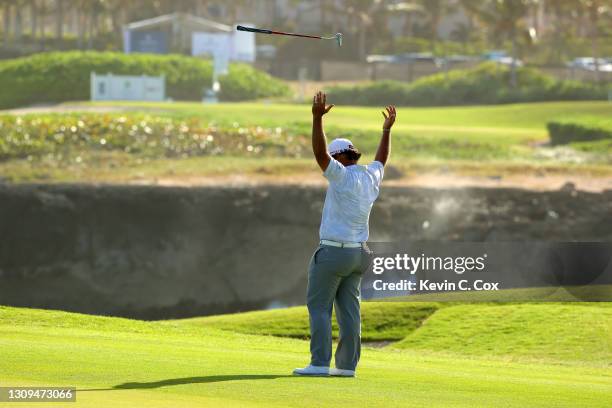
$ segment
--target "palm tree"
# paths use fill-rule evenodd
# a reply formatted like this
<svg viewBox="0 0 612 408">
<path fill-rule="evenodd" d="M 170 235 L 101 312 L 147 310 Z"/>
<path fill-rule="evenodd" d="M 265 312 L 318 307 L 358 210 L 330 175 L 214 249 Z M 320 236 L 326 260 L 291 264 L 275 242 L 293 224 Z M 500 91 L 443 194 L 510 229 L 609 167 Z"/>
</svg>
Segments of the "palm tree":
<svg viewBox="0 0 612 408">
<path fill-rule="evenodd" d="M 518 45 L 519 35 L 522 30 L 521 23 L 527 14 L 529 7 L 535 0 L 485 0 L 482 5 L 475 10 L 479 18 L 484 25 L 488 27 L 494 39 L 509 39 L 512 45 L 511 54 L 512 58 L 510 86 L 517 87 L 517 75 Z"/>
<path fill-rule="evenodd" d="M 367 52 L 366 47 L 366 29 L 371 23 L 370 13 L 372 4 L 372 2 L 367 0 L 345 0 L 344 3 L 346 12 L 349 18 L 349 25 L 354 27 L 354 32 L 357 36 L 358 46 L 358 55 L 360 60 L 365 60 Z"/>
<path fill-rule="evenodd" d="M 103 0 L 101 3 L 103 9 L 103 13 L 110 17 L 111 27 L 112 32 L 115 33 L 117 38 L 120 39 L 122 31 L 122 25 L 126 23 L 125 16 L 127 8 L 125 5 L 123 0 Z"/>
<path fill-rule="evenodd" d="M 463 8 L 466 13 L 470 19 L 477 19 L 480 14 L 480 10 L 484 7 L 486 0 L 458 0 L 458 5 Z"/>
<path fill-rule="evenodd" d="M 6 49 L 10 46 L 11 38 L 10 33 L 12 26 L 12 0 L 0 0 L 0 6 L 2 6 L 3 20 L 3 45 Z"/>
<path fill-rule="evenodd" d="M 13 0 L 14 10 L 14 40 L 16 45 L 20 45 L 23 33 L 23 12 L 22 14 L 23 6 L 23 0 Z"/>
<path fill-rule="evenodd" d="M 104 9 L 104 0 L 89 0 L 87 3 L 87 9 L 89 16 L 89 22 L 88 26 L 89 30 L 88 37 L 88 49 L 92 49 L 94 46 L 94 41 L 96 37 L 99 33 L 100 29 L 99 22 L 100 24 L 100 16 Z"/>
<path fill-rule="evenodd" d="M 46 49 L 45 48 L 46 42 L 46 26 L 44 20 L 48 13 L 47 0 L 42 0 L 37 9 L 37 14 L 40 19 L 42 19 L 42 23 L 38 24 L 39 38 L 39 45 L 42 50 Z"/>
<path fill-rule="evenodd" d="M 610 5 L 609 1 L 603 0 L 580 0 L 581 4 L 589 22 L 592 51 L 597 81 L 601 81 L 599 59 L 600 55 L 599 36 L 599 24 L 602 16 L 610 11 Z"/>
<path fill-rule="evenodd" d="M 458 0 L 458 6 L 462 8 L 469 22 L 468 22 L 467 26 L 475 32 L 474 28 L 478 19 L 479 14 L 479 10 L 483 7 L 484 0 Z"/>
<path fill-rule="evenodd" d="M 29 4 L 30 26 L 30 32 L 32 40 L 33 42 L 36 38 L 37 33 L 38 17 L 38 11 L 37 0 L 29 0 Z"/>
<path fill-rule="evenodd" d="M 227 21 L 229 24 L 233 24 L 237 23 L 237 17 L 238 11 L 240 8 L 245 6 L 247 2 L 246 0 L 234 0 L 229 2 L 228 3 L 228 16 Z"/>
<path fill-rule="evenodd" d="M 461 43 L 463 47 L 464 53 L 467 49 L 468 42 L 472 39 L 473 31 L 474 33 L 473 27 L 470 23 L 461 23 L 456 26 L 450 34 L 451 39 Z"/>
<path fill-rule="evenodd" d="M 388 9 L 384 0 L 344 0 L 342 9 L 335 8 L 335 12 L 339 14 L 343 13 L 348 16 L 348 25 L 354 28 L 353 32 L 357 35 L 358 49 L 358 55 L 360 60 L 365 60 L 367 52 L 367 38 L 368 30 L 373 24 L 374 18 L 378 15 L 387 13 Z M 388 27 L 377 27 L 376 32 L 371 34 L 378 36 L 383 34 L 382 30 Z"/>
<path fill-rule="evenodd" d="M 56 27 L 55 36 L 58 43 L 63 39 L 64 17 L 64 0 L 55 0 L 55 9 Z"/>
<path fill-rule="evenodd" d="M 85 34 L 85 28 L 86 24 L 83 10 L 85 5 L 82 3 L 87 0 L 71 0 L 71 6 L 74 10 L 75 17 L 76 23 L 77 45 L 78 50 L 84 48 Z"/>
<path fill-rule="evenodd" d="M 397 14 L 398 13 L 403 13 L 405 16 L 403 31 L 403 35 L 408 36 L 414 36 L 414 31 L 413 16 L 419 14 L 423 14 L 424 12 L 423 6 L 419 3 L 414 2 L 410 1 L 405 1 L 396 3 L 386 6 L 386 9 L 390 12 Z"/>
<path fill-rule="evenodd" d="M 422 9 L 427 17 L 428 21 L 429 40 L 431 41 L 432 47 L 438 38 L 438 29 L 442 18 L 446 14 L 454 11 L 454 7 L 446 0 L 421 0 L 420 2 Z"/>
<path fill-rule="evenodd" d="M 554 28 L 551 33 L 552 41 L 552 51 L 554 60 L 558 63 L 562 61 L 564 56 L 564 51 L 567 50 L 569 40 L 574 30 L 571 22 L 576 19 L 577 13 L 580 7 L 580 0 L 554 0 L 550 1 L 545 1 L 543 5 L 546 13 L 553 16 Z"/>
</svg>

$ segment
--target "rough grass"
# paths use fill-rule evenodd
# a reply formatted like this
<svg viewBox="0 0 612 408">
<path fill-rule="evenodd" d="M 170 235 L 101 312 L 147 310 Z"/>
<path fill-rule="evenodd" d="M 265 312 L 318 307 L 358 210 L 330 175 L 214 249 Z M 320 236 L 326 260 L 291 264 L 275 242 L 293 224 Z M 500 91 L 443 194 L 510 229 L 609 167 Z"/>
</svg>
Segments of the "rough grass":
<svg viewBox="0 0 612 408">
<path fill-rule="evenodd" d="M 176 183 L 197 184 L 211 182 L 229 177 L 228 183 L 240 182 L 303 183 L 305 179 L 324 181 L 314 160 L 310 158 L 300 158 L 273 157 L 264 159 L 231 156 L 197 157 L 176 160 L 162 159 L 135 159 L 123 152 L 83 154 L 81 163 L 59 164 L 53 161 L 44 160 L 36 162 L 25 159 L 0 162 L 0 181 L 58 183 L 137 183 L 154 184 L 167 182 Z M 413 159 L 401 160 L 393 155 L 392 166 L 407 176 L 417 176 L 430 173 L 480 177 L 500 177 L 535 174 L 539 176 L 552 175 L 569 175 L 600 178 L 612 176 L 612 166 L 600 164 L 550 163 L 541 163 L 517 160 L 512 162 L 486 161 L 479 162 L 460 160 L 426 159 Z"/>
<path fill-rule="evenodd" d="M 363 341 L 400 340 L 394 347 L 404 349 L 465 356 L 496 357 L 571 363 L 587 363 L 612 367 L 612 307 L 607 303 L 496 304 L 416 303 L 399 302 L 395 303 L 373 302 L 364 302 L 362 310 L 363 319 L 362 334 Z M 187 319 L 180 321 L 200 326 L 249 334 L 302 338 L 309 337 L 307 310 L 303 306 L 287 309 Z M 334 322 L 334 336 L 338 335 L 337 328 Z"/>
<path fill-rule="evenodd" d="M 185 319 L 179 321 L 191 324 L 242 333 L 297 338 L 309 338 L 309 328 L 308 313 L 305 307 L 293 307 L 285 309 L 250 312 L 245 313 Z M 441 306 L 435 303 L 368 303 L 362 303 L 362 340 L 367 341 L 400 340 L 419 327 L 423 322 Z M 338 326 L 333 316 L 333 337 L 338 338 Z"/>
<path fill-rule="evenodd" d="M 603 120 L 612 115 L 612 104 L 605 102 L 559 102 L 494 106 L 439 108 L 399 108 L 400 115 L 394 131 L 392 164 L 405 173 L 452 172 L 463 175 L 499 176 L 537 173 L 610 175 L 612 170 L 612 146 L 608 141 L 575 143 L 560 152 L 545 146 L 548 140 L 546 125 L 550 120 L 572 115 L 586 115 Z M 275 152 L 254 158 L 252 152 L 231 149 L 221 155 L 219 161 L 204 150 L 201 156 L 185 158 L 156 156 L 151 149 L 133 149 L 129 152 L 87 147 L 83 143 L 73 146 L 68 141 L 61 151 L 61 156 L 48 154 L 0 162 L 0 177 L 12 181 L 126 182 L 167 177 L 171 178 L 264 173 L 312 173 L 317 171 L 309 155 L 310 114 L 308 105 L 251 103 L 205 105 L 194 103 L 122 103 L 71 104 L 71 109 L 90 109 L 94 106 L 129 110 L 121 113 L 108 114 L 104 117 L 164 118 L 178 124 L 182 121 L 201 123 L 203 128 L 229 129 L 233 132 L 260 127 L 275 134 L 277 129 L 293 142 L 281 142 L 281 146 L 290 145 L 296 154 L 293 158 L 279 157 Z M 364 152 L 364 160 L 372 160 L 379 141 L 382 116 L 377 108 L 337 106 L 326 119 L 327 138 L 348 137 Z M 78 121 L 79 113 L 35 115 L 38 118 L 53 121 Z M 233 147 L 231 139 L 221 142 Z M 82 117 L 97 117 L 89 113 Z"/>
<path fill-rule="evenodd" d="M 514 359 L 528 358 L 539 360 L 582 362 L 612 367 L 612 307 L 588 304 L 514 304 L 494 306 L 486 305 L 457 305 L 439 310 L 418 329 L 393 346 L 400 348 L 414 350 L 424 350 L 443 353 L 479 356 L 493 356 Z"/>
<path fill-rule="evenodd" d="M 357 406 L 380 407 L 602 407 L 612 405 L 611 369 L 592 365 L 564 365 L 535 362 L 526 363 L 501 360 L 432 355 L 418 350 L 380 349 L 364 348 L 357 379 L 291 377 L 292 368 L 308 363 L 308 343 L 302 340 L 245 334 L 177 322 L 142 322 L 125 319 L 89 316 L 62 312 L 0 307 L 0 376 L 3 386 L 76 386 L 78 402 L 66 404 L 47 403 L 46 406 L 95 407 L 169 407 L 268 407 Z M 9 402 L 0 406 L 14 406 Z"/>
</svg>

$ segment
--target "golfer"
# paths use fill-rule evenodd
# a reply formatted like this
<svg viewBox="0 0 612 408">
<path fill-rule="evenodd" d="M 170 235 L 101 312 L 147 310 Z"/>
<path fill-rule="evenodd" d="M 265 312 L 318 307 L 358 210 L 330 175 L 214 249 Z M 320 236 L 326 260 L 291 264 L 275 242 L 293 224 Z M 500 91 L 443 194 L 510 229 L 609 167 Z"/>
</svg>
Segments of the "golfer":
<svg viewBox="0 0 612 408">
<path fill-rule="evenodd" d="M 314 98 L 312 110 L 313 118 L 312 145 L 315 158 L 329 184 L 326 195 L 320 228 L 320 244 L 311 258 L 308 273 L 307 303 L 310 319 L 311 347 L 311 362 L 307 367 L 295 369 L 293 374 L 316 376 L 342 376 L 353 377 L 360 357 L 361 344 L 360 285 L 362 274 L 367 266 L 370 251 L 366 245 L 369 231 L 368 222 L 371 209 L 378 196 L 384 168 L 389 156 L 390 146 L 390 133 L 396 117 L 395 107 L 389 105 L 383 113 L 384 119 L 382 138 L 374 161 L 366 166 L 358 165 L 361 154 L 348 139 L 334 139 L 327 148 L 323 127 L 323 116 L 331 110 L 334 105 L 326 106 L 326 95 L 320 91 Z M 339 341 L 335 356 L 335 368 L 330 368 L 332 353 L 332 328 L 331 324 L 332 308 L 334 302 L 339 329 Z"/>
</svg>

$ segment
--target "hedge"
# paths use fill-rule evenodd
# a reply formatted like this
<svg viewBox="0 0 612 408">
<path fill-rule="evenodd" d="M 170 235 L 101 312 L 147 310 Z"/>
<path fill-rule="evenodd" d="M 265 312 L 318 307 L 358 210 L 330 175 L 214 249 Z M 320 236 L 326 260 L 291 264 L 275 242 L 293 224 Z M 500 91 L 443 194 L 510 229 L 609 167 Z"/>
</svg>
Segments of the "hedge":
<svg viewBox="0 0 612 408">
<path fill-rule="evenodd" d="M 551 121 L 547 124 L 550 140 L 552 145 L 562 145 L 577 142 L 584 142 L 608 139 L 612 141 L 612 118 L 606 118 L 582 116 Z"/>
<path fill-rule="evenodd" d="M 165 75 L 166 81 L 167 96 L 176 100 L 202 100 L 203 89 L 211 86 L 212 76 L 212 64 L 210 60 L 178 55 L 126 54 L 110 52 L 57 52 L 36 54 L 28 57 L 0 61 L 0 109 L 42 103 L 53 103 L 78 100 L 86 100 L 90 98 L 90 72 L 102 74 L 108 73 L 130 75 Z M 238 63 L 230 65 L 229 74 L 220 78 L 221 88 L 220 99 L 226 101 L 236 101 L 287 95 L 290 90 L 285 83 L 247 65 Z"/>
<path fill-rule="evenodd" d="M 327 91 L 333 103 L 342 103 L 354 105 L 377 106 L 391 104 L 406 106 L 448 106 L 478 104 L 493 104 L 572 100 L 606 100 L 608 93 L 605 86 L 574 81 L 557 80 L 533 68 L 517 68 L 517 88 L 510 87 L 510 68 L 494 63 L 484 63 L 477 67 L 465 70 L 456 70 L 424 77 L 411 83 L 395 81 L 381 81 L 365 85 L 329 87 Z"/>
</svg>

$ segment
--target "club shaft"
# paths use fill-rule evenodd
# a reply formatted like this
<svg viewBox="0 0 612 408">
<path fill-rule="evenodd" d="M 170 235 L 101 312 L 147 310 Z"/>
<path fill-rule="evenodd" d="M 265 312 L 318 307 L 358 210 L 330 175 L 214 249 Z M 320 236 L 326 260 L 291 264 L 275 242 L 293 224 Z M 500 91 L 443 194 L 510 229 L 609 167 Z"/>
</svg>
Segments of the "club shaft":
<svg viewBox="0 0 612 408">
<path fill-rule="evenodd" d="M 283 35 L 290 36 L 306 38 L 321 39 L 323 37 L 318 36 L 302 34 L 277 31 L 247 27 L 241 26 L 237 26 L 237 31 L 242 31 L 258 33 L 265 34 Z"/>
<path fill-rule="evenodd" d="M 321 36 L 307 35 L 305 34 L 291 33 L 276 31 L 271 31 L 271 34 L 283 35 L 290 36 L 306 38 L 321 39 L 323 38 Z"/>
</svg>

